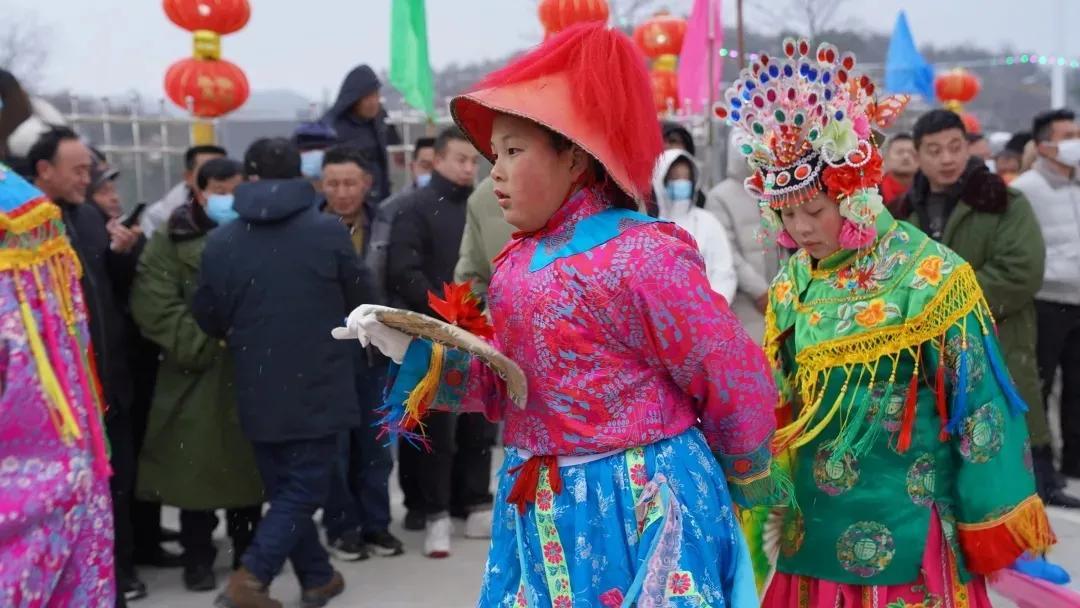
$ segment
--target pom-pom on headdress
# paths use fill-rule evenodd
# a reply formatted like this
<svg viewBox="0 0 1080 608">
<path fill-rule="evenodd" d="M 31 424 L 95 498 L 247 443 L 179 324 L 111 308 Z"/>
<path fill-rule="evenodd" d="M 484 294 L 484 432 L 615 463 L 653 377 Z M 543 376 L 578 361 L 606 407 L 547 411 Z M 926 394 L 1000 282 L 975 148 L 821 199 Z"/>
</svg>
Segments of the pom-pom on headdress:
<svg viewBox="0 0 1080 608">
<path fill-rule="evenodd" d="M 644 57 L 625 35 L 600 23 L 584 23 L 567 28 L 507 66 L 487 76 L 473 91 L 451 100 L 451 112 L 456 122 L 485 157 L 493 159 L 490 141 L 493 120 L 498 113 L 517 115 L 531 120 L 568 138 L 597 160 L 620 189 L 635 201 L 645 200 L 651 188 L 652 171 L 663 146 Z"/>
<path fill-rule="evenodd" d="M 726 118 L 740 133 L 737 145 L 751 166 L 752 174 L 745 182 L 746 190 L 759 199 L 762 216 L 762 230 L 759 236 L 764 240 L 775 240 L 785 247 L 794 247 L 794 241 L 784 230 L 777 211 L 803 204 L 823 190 L 838 201 L 844 221 L 840 245 L 851 250 L 867 246 L 876 239 L 875 221 L 884 206 L 877 188 L 882 179 L 881 158 L 873 141 L 871 127 L 887 128 L 910 100 L 908 96 L 892 96 L 879 101 L 875 98 L 876 87 L 868 76 L 855 74 L 856 59 L 852 53 L 840 53 L 832 44 L 822 43 L 813 56 L 808 39 L 788 39 L 783 42 L 783 58 L 773 58 L 763 53 L 741 73 L 715 110 L 717 117 Z"/>
</svg>

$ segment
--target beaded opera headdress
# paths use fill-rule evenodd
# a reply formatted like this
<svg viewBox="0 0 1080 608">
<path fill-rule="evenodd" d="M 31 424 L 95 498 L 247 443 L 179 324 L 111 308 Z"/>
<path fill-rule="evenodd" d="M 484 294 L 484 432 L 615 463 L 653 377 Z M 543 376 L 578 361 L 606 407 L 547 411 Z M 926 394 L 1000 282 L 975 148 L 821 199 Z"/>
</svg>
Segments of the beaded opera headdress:
<svg viewBox="0 0 1080 608">
<path fill-rule="evenodd" d="M 875 221 L 884 206 L 877 188 L 882 179 L 881 157 L 873 140 L 871 125 L 884 129 L 891 124 L 907 104 L 909 96 L 891 96 L 879 101 L 874 96 L 876 87 L 868 76 L 854 73 L 856 58 L 851 52 L 840 54 L 834 45 L 822 43 L 812 57 L 809 40 L 787 38 L 783 44 L 784 58 L 774 58 L 761 53 L 750 66 L 743 70 L 714 112 L 738 130 L 738 148 L 747 158 L 753 174 L 744 182 L 747 191 L 758 199 L 762 217 L 761 239 L 778 241 L 782 246 L 794 248 L 796 243 L 784 229 L 777 211 L 803 204 L 824 190 L 839 203 L 841 215 L 845 218 L 840 241 L 844 248 L 857 249 L 873 243 L 876 237 Z"/>
</svg>

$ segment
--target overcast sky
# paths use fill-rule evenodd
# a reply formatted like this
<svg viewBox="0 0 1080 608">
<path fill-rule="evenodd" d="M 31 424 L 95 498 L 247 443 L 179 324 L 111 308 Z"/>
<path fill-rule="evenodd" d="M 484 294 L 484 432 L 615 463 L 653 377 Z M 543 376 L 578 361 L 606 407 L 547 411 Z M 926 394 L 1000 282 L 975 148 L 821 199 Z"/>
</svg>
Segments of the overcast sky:
<svg viewBox="0 0 1080 608">
<path fill-rule="evenodd" d="M 158 0 L 0 0 L 0 20 L 14 22 L 29 16 L 48 29 L 49 58 L 38 88 L 48 90 L 67 88 L 84 94 L 118 94 L 134 90 L 150 95 L 161 95 L 163 73 L 171 62 L 190 55 L 191 35 L 168 21 Z M 246 29 L 223 40 L 223 56 L 244 68 L 254 89 L 291 89 L 318 101 L 326 89 L 335 92 L 345 71 L 363 61 L 383 70 L 389 63 L 390 0 L 252 0 L 253 16 Z M 842 14 L 844 21 L 879 31 L 890 31 L 899 8 L 906 9 L 917 42 L 940 44 L 968 42 L 996 49 L 1009 45 L 1019 51 L 1080 56 L 1080 38 L 1072 27 L 1061 50 L 1057 48 L 1058 22 L 1080 24 L 1080 0 L 849 0 Z M 533 0 L 427 0 L 431 60 L 435 67 L 497 56 L 538 43 L 541 33 Z M 671 0 L 668 4 L 677 12 L 687 12 L 692 0 Z M 725 1 L 724 17 L 734 24 L 734 0 Z M 782 7 L 787 0 L 758 0 Z M 762 25 L 749 22 L 750 29 Z"/>
</svg>

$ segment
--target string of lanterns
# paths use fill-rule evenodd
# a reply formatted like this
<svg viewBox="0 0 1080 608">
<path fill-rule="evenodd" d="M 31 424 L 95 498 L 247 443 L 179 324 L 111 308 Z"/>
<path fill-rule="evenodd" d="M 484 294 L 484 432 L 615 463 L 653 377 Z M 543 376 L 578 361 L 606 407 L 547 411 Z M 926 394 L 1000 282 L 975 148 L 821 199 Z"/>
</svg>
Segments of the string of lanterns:
<svg viewBox="0 0 1080 608">
<path fill-rule="evenodd" d="M 231 62 L 221 58 L 221 36 L 233 33 L 243 28 L 250 19 L 251 10 L 248 0 L 163 0 L 163 7 L 167 16 L 172 22 L 193 34 L 193 56 L 177 61 L 167 70 L 164 80 L 165 90 L 170 100 L 200 120 L 192 126 L 193 141 L 198 144 L 212 143 L 214 139 L 213 125 L 206 120 L 221 116 L 238 108 L 246 101 L 250 93 L 250 86 L 243 70 Z"/>
</svg>

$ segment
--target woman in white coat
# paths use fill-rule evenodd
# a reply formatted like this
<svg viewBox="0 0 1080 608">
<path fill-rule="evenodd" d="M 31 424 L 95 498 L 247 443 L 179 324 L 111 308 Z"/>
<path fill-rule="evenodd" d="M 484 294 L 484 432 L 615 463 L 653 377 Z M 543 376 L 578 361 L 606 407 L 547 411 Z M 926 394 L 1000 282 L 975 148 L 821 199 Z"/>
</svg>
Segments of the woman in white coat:
<svg viewBox="0 0 1080 608">
<path fill-rule="evenodd" d="M 736 295 L 737 282 L 731 246 L 724 227 L 714 215 L 694 205 L 699 191 L 699 170 L 693 157 L 682 149 L 668 149 L 660 156 L 653 174 L 653 185 L 660 218 L 670 220 L 693 236 L 704 259 L 708 279 L 713 290 L 721 295 L 730 303 Z"/>
</svg>

